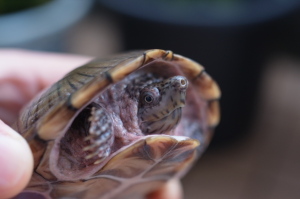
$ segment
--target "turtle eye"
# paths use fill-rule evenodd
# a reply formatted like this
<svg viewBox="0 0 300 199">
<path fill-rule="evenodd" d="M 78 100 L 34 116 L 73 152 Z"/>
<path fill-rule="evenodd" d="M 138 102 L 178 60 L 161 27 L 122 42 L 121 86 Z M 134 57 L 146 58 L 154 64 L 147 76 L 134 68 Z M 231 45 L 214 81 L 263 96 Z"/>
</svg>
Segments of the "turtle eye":
<svg viewBox="0 0 300 199">
<path fill-rule="evenodd" d="M 147 103 L 149 103 L 153 102 L 153 96 L 149 95 L 147 95 L 144 97 L 144 101 Z"/>
<path fill-rule="evenodd" d="M 152 89 L 147 88 L 143 90 L 140 97 L 141 106 L 147 106 L 145 107 L 152 106 L 156 103 L 157 99 L 159 99 L 159 92 L 157 88 L 150 88 Z"/>
</svg>

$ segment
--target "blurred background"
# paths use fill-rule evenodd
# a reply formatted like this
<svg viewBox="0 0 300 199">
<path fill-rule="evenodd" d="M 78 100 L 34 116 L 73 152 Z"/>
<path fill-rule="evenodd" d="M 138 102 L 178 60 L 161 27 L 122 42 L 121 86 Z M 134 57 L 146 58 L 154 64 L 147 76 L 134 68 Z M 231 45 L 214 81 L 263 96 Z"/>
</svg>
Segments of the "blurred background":
<svg viewBox="0 0 300 199">
<path fill-rule="evenodd" d="M 300 198 L 300 46 L 300 0 L 126 0 L 102 0 L 0 0 L 0 48 L 20 48 L 47 51 L 72 53 L 100 57 L 126 50 L 158 48 L 169 50 L 193 59 L 205 66 L 207 71 L 220 85 L 222 92 L 221 106 L 222 120 L 216 131 L 213 141 L 208 150 L 183 180 L 186 199 L 217 199 L 221 198 L 240 199 L 263 199 Z"/>
</svg>

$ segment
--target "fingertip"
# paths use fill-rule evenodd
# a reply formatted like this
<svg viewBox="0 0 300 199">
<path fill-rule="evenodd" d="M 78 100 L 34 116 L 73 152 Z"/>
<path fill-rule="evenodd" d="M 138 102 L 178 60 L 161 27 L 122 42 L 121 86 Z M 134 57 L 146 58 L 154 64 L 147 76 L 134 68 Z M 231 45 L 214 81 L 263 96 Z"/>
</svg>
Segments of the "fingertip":
<svg viewBox="0 0 300 199">
<path fill-rule="evenodd" d="M 180 180 L 178 179 L 172 179 L 163 186 L 163 187 L 156 191 L 152 193 L 147 196 L 147 199 L 182 199 L 183 197 L 183 192 Z"/>
<path fill-rule="evenodd" d="M 31 151 L 26 141 L 16 132 L 5 124 L 0 120 L 0 163 L 1 161 L 0 168 L 0 194 L 1 192 L 0 198 L 10 198 L 14 196 L 24 189 L 28 183 L 31 177 L 33 169 L 33 159 Z"/>
</svg>

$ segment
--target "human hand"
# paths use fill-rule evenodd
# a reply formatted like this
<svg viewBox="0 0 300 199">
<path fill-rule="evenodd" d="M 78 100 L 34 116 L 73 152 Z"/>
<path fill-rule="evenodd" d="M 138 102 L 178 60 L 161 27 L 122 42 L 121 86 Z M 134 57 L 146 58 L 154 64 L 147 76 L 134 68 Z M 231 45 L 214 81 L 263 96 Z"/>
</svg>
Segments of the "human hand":
<svg viewBox="0 0 300 199">
<path fill-rule="evenodd" d="M 70 70 L 89 61 L 91 58 L 87 57 L 70 55 L 64 55 L 49 53 L 33 52 L 29 51 L 0 49 L 0 119 L 5 122 L 0 121 L 0 198 L 9 198 L 20 192 L 27 184 L 32 174 L 33 168 L 33 159 L 30 148 L 27 143 L 18 133 L 8 126 L 12 124 L 17 119 L 18 113 L 23 106 L 40 91 L 49 85 L 55 82 Z"/>
<path fill-rule="evenodd" d="M 89 57 L 61 54 L 36 52 L 20 50 L 10 50 L 0 49 L 0 126 L 0 198 L 10 198 L 19 193 L 28 183 L 32 174 L 33 168 L 33 159 L 30 148 L 27 143 L 18 133 L 8 126 L 12 124 L 17 119 L 18 113 L 24 105 L 38 93 L 45 88 L 60 79 L 61 77 L 74 68 L 87 62 L 92 59 Z M 182 189 L 179 180 L 172 180 L 159 190 L 149 195 L 147 199 L 182 199 Z"/>
</svg>

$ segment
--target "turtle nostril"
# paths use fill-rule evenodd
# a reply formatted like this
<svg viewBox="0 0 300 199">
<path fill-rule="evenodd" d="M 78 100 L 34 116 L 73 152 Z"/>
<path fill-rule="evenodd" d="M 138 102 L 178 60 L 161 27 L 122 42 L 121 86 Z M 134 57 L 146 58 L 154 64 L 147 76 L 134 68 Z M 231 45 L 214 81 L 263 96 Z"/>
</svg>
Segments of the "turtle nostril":
<svg viewBox="0 0 300 199">
<path fill-rule="evenodd" d="M 188 85 L 188 81 L 185 77 L 181 76 L 174 76 L 176 77 L 172 77 L 171 80 L 171 85 L 175 88 L 182 89 L 186 89 Z"/>
<path fill-rule="evenodd" d="M 188 85 L 188 82 L 186 78 L 184 77 L 180 77 L 177 81 L 179 82 L 177 83 L 180 89 L 186 89 Z"/>
</svg>

